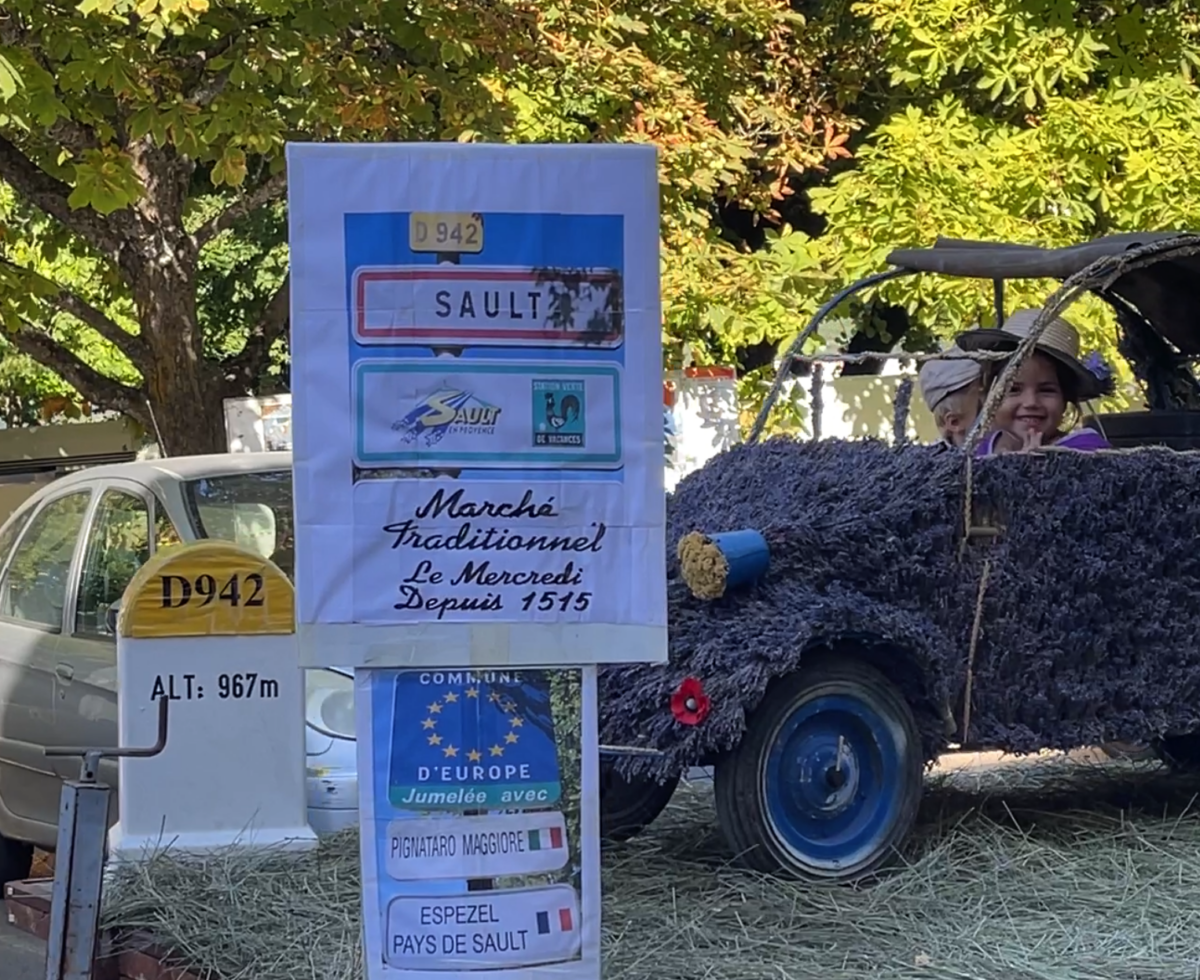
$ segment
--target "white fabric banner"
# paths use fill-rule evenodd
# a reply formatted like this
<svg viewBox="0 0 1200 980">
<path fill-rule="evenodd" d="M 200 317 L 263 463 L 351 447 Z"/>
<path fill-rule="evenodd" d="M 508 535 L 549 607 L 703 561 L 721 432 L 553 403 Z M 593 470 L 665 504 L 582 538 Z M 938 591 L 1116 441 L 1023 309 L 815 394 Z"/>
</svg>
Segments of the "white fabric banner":
<svg viewBox="0 0 1200 980">
<path fill-rule="evenodd" d="M 288 147 L 292 305 L 291 328 L 298 627 L 304 663 L 355 666 L 493 666 L 666 660 L 665 526 L 657 161 L 653 146 L 518 146 L 439 144 L 295 144 Z"/>
</svg>

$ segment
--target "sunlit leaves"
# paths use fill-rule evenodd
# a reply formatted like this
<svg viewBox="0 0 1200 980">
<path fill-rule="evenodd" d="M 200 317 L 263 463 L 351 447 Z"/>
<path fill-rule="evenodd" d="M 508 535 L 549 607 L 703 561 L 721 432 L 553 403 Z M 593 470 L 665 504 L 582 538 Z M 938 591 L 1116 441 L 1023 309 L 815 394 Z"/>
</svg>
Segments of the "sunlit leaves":
<svg viewBox="0 0 1200 980">
<path fill-rule="evenodd" d="M 75 179 L 73 189 L 68 199 L 70 206 L 77 209 L 89 207 L 105 215 L 128 206 L 140 196 L 142 189 L 141 182 L 134 173 L 128 157 L 111 147 L 104 150 L 90 150 L 84 153 L 80 162 L 75 165 Z"/>
<path fill-rule="evenodd" d="M 845 281 L 879 270 L 892 247 L 928 246 L 940 236 L 1061 246 L 1120 231 L 1200 228 L 1200 93 L 1182 66 L 1200 63 L 1200 33 L 1195 6 L 1178 0 L 1147 7 L 1123 1 L 1112 5 L 968 0 L 869 0 L 854 7 L 886 38 L 886 63 L 906 94 L 883 117 L 857 155 L 855 167 L 811 194 L 815 208 L 829 220 L 830 231 L 814 245 L 823 267 Z M 922 276 L 889 284 L 882 294 L 907 309 L 918 327 L 914 335 L 948 339 L 972 321 L 991 322 L 991 283 Z M 1126 381 L 1129 369 L 1116 357 L 1112 313 L 1101 303 L 1088 299 L 1071 312 L 1089 343 L 1101 347 Z M 1041 304 L 1056 283 L 1010 283 L 1008 309 Z"/>
<path fill-rule="evenodd" d="M 853 122 L 837 104 L 844 90 L 821 76 L 821 62 L 838 46 L 855 47 L 833 16 L 806 21 L 792 13 L 790 0 L 618 0 L 600 5 L 526 0 L 472 0 L 416 5 L 381 0 L 70 0 L 64 5 L 35 0 L 6 0 L 7 31 L 16 46 L 0 53 L 0 132 L 69 190 L 71 208 L 117 219 L 123 235 L 150 227 L 166 236 L 197 227 L 281 168 L 285 140 L 648 141 L 659 147 L 664 274 L 664 337 L 671 360 L 732 361 L 743 346 L 783 337 L 817 291 L 808 280 L 823 275 L 804 255 L 805 242 L 757 254 L 713 217 L 734 205 L 753 223 L 783 224 L 775 205 L 791 193 L 790 178 L 848 156 Z M 205 353 L 212 358 L 231 353 L 283 273 L 279 241 L 247 243 L 228 233 L 207 245 L 194 283 L 201 309 L 220 307 L 225 336 L 205 328 Z M 32 202 L 19 213 L 0 219 L 0 233 L 34 242 L 41 262 L 66 262 L 85 254 L 104 310 L 129 301 L 128 269 L 103 262 Z M 0 294 L 0 316 L 14 316 L 17 289 Z M 161 193 L 182 176 L 190 186 L 190 198 Z M 228 291 L 210 289 L 209 271 L 237 284 Z M 856 77 L 848 59 L 833 57 L 834 74 Z"/>
<path fill-rule="evenodd" d="M 23 85 L 22 79 L 13 63 L 0 52 L 0 101 L 5 102 L 14 97 Z"/>
<path fill-rule="evenodd" d="M 227 185 L 233 187 L 240 186 L 244 181 L 247 170 L 246 154 L 239 148 L 230 146 L 225 151 L 220 159 L 215 163 L 210 172 L 210 177 L 214 185 Z"/>
</svg>

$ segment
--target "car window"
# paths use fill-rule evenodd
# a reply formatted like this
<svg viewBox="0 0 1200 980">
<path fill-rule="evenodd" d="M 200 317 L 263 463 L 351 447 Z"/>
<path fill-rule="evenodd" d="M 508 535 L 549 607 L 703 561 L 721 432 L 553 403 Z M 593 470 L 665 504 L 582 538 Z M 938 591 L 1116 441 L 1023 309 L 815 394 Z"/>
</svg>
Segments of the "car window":
<svg viewBox="0 0 1200 980">
<path fill-rule="evenodd" d="M 1 572 L 15 543 L 21 532 L 27 524 L 35 509 L 29 508 L 13 520 L 0 535 L 0 570 Z"/>
<path fill-rule="evenodd" d="M 62 629 L 62 616 L 72 559 L 90 497 L 90 491 L 79 491 L 54 499 L 39 510 L 30 523 L 15 552 L 0 589 L 0 615 L 57 630 Z"/>
<path fill-rule="evenodd" d="M 106 622 L 108 608 L 118 602 L 135 573 L 150 557 L 150 517 L 148 504 L 142 497 L 118 490 L 107 490 L 100 499 L 89 530 L 80 580 L 76 610 L 75 631 L 82 634 L 111 635 Z"/>
<path fill-rule="evenodd" d="M 291 471 L 283 470 L 212 477 L 183 483 L 183 494 L 197 537 L 231 541 L 271 560 L 291 579 L 294 571 L 294 542 Z"/>
<path fill-rule="evenodd" d="M 159 497 L 155 496 L 154 501 L 154 552 L 182 544 L 182 538 L 171 519 L 165 505 Z"/>
</svg>

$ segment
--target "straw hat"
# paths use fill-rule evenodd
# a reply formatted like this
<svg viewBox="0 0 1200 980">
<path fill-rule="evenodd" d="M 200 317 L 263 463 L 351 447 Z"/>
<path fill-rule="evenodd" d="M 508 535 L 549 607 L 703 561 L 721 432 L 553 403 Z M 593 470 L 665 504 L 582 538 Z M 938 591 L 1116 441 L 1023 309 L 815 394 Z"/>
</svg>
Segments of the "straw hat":
<svg viewBox="0 0 1200 980">
<path fill-rule="evenodd" d="M 965 387 L 980 378 L 981 368 L 979 363 L 964 356 L 962 350 L 953 344 L 944 350 L 938 359 L 924 362 L 918 371 L 918 383 L 923 399 L 931 413 L 939 403 L 951 394 Z"/>
<path fill-rule="evenodd" d="M 1083 364 L 1079 357 L 1080 349 L 1080 335 L 1071 323 L 1060 317 L 1055 317 L 1045 328 L 1035 347 L 1037 351 L 1051 357 L 1068 371 L 1075 380 L 1077 400 L 1084 401 L 1105 394 L 1105 384 Z M 1040 314 L 1038 310 L 1024 309 L 1015 312 L 1006 320 L 1002 328 L 980 328 L 967 331 L 956 338 L 956 343 L 965 351 L 1015 351 L 1020 342 L 1030 335 L 1035 321 Z"/>
</svg>

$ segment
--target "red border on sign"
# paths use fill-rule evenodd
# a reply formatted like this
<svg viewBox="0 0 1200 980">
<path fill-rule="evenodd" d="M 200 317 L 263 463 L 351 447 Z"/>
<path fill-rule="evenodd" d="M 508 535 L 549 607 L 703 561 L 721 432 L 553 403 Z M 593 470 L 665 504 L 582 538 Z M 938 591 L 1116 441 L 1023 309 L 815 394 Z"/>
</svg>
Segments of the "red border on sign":
<svg viewBox="0 0 1200 980">
<path fill-rule="evenodd" d="M 508 340 L 557 342 L 556 346 L 565 346 L 576 341 L 564 341 L 564 331 L 552 329 L 509 330 L 480 328 L 391 327 L 381 328 L 367 328 L 365 321 L 365 284 L 369 281 L 453 281 L 467 279 L 495 282 L 531 282 L 537 279 L 536 273 L 516 270 L 488 270 L 469 267 L 431 266 L 427 268 L 387 270 L 365 270 L 357 273 L 355 287 L 356 312 L 355 319 L 355 337 L 370 339 L 404 339 L 434 342 L 449 340 Z M 618 276 L 611 272 L 579 272 L 579 278 L 592 283 L 615 282 Z M 621 338 L 620 331 L 594 336 L 597 342 L 610 342 Z"/>
</svg>

